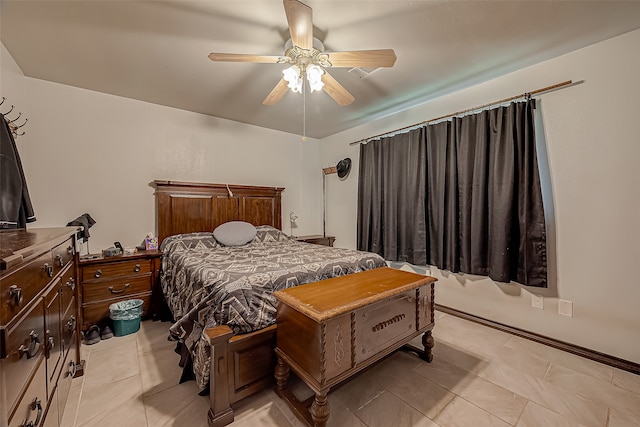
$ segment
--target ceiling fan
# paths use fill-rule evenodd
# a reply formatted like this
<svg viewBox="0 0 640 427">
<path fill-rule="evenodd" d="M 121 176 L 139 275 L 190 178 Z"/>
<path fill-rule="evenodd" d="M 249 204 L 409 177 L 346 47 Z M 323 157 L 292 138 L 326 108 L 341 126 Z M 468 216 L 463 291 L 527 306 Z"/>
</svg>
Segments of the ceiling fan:
<svg viewBox="0 0 640 427">
<path fill-rule="evenodd" d="M 355 99 L 342 85 L 324 69 L 331 67 L 364 67 L 368 68 L 391 67 L 395 64 L 396 58 L 395 52 L 391 49 L 333 52 L 325 52 L 321 42 L 313 37 L 312 8 L 296 0 L 283 0 L 284 7 L 289 27 L 291 38 L 285 45 L 285 51 L 284 56 L 275 56 L 223 53 L 212 53 L 208 55 L 212 61 L 290 64 L 291 66 L 283 71 L 283 76 L 268 96 L 264 99 L 263 104 L 272 105 L 278 103 L 289 89 L 300 93 L 303 89 L 305 75 L 311 91 L 324 90 L 337 103 L 342 106 L 350 105 Z"/>
</svg>

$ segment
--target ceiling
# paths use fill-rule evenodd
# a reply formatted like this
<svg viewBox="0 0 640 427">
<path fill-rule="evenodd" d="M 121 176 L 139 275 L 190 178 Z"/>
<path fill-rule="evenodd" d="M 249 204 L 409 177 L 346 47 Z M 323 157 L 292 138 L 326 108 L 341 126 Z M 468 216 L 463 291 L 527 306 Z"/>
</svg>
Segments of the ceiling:
<svg viewBox="0 0 640 427">
<path fill-rule="evenodd" d="M 126 1 L 122 0 L 100 1 L 0 1 L 0 34 L 3 43 L 26 76 L 210 115 L 296 134 L 303 133 L 303 95 L 288 93 L 276 106 L 264 106 L 262 101 L 281 78 L 282 64 L 225 63 L 209 61 L 207 55 L 212 52 L 282 55 L 289 35 L 282 1 L 220 1 Z M 324 92 L 306 95 L 306 135 L 321 138 L 429 100 L 441 95 L 530 65 L 635 29 L 640 28 L 640 1 L 502 1 L 306 0 L 313 10 L 314 36 L 323 42 L 327 51 L 340 51 L 393 48 L 398 59 L 394 67 L 381 69 L 369 75 L 355 70 L 333 68 L 329 71 L 357 99 L 350 106 L 340 107 Z M 562 79 L 577 79 L 581 76 L 566 75 Z"/>
</svg>

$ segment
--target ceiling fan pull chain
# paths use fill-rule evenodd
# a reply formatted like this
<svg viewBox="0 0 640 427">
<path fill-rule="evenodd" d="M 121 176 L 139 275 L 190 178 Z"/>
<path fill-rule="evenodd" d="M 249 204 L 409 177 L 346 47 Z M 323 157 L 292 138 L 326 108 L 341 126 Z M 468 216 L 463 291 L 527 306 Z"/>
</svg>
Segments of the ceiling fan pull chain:
<svg viewBox="0 0 640 427">
<path fill-rule="evenodd" d="M 303 99 L 303 133 L 302 140 L 303 142 L 307 140 L 306 135 L 306 83 L 303 78 L 303 85 L 302 89 Z"/>
</svg>

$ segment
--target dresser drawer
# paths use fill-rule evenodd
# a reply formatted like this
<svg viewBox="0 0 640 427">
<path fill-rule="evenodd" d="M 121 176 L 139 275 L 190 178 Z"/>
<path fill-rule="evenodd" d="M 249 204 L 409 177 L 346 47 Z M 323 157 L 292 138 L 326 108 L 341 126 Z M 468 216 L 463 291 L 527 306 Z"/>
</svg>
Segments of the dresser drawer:
<svg viewBox="0 0 640 427">
<path fill-rule="evenodd" d="M 416 291 L 412 290 L 395 296 L 367 307 L 355 311 L 356 326 L 355 347 L 355 358 L 357 364 L 373 355 L 408 336 L 416 331 Z"/>
<path fill-rule="evenodd" d="M 76 373 L 76 365 L 73 352 L 67 352 L 62 365 L 62 370 L 57 384 L 58 404 L 60 408 L 65 408 L 71 386 L 71 382 Z M 75 345 L 76 334 L 73 334 L 69 345 Z"/>
<path fill-rule="evenodd" d="M 22 268 L 7 276 L 0 279 L 0 314 L 0 324 L 6 325 L 17 314 L 43 289 L 53 276 L 53 270 L 51 252 L 47 252 L 38 258 L 29 263 Z"/>
<path fill-rule="evenodd" d="M 64 314 L 61 325 L 62 329 L 62 345 L 64 350 L 64 354 L 67 354 L 70 348 L 72 348 L 72 344 L 78 321 L 75 308 L 76 307 L 70 306 Z M 75 304 L 75 299 L 73 299 L 71 303 Z"/>
<path fill-rule="evenodd" d="M 44 326 L 44 300 L 40 299 L 38 303 L 32 306 L 28 313 L 23 317 L 16 327 L 7 333 L 7 356 L 2 361 L 5 374 L 6 396 L 7 407 L 13 408 L 17 399 L 27 382 L 31 374 L 43 357 L 45 335 Z M 46 403 L 46 398 L 43 393 L 42 397 Z M 42 380 L 46 378 L 43 371 Z M 45 363 L 42 363 L 42 369 L 44 369 Z"/>
<path fill-rule="evenodd" d="M 40 427 L 59 427 L 59 423 L 60 411 L 64 411 L 64 407 L 59 406 L 58 401 L 58 388 L 56 387 L 50 399 L 47 411 L 44 417 L 46 417 Z"/>
<path fill-rule="evenodd" d="M 139 299 L 143 300 L 143 311 L 142 316 L 146 315 L 149 308 L 151 297 L 151 292 L 147 292 L 146 294 L 142 294 L 132 295 L 128 297 L 114 299 L 90 304 L 83 304 L 82 308 L 83 324 L 83 329 L 88 329 L 92 324 L 96 324 L 106 319 L 110 318 L 110 313 L 109 306 L 113 303 L 130 299 Z"/>
<path fill-rule="evenodd" d="M 91 265 L 83 266 L 82 271 L 82 282 L 93 281 L 100 279 L 111 279 L 129 275 L 151 273 L 151 260 L 138 259 L 136 260 L 114 262 L 109 264 Z"/>
<path fill-rule="evenodd" d="M 115 280 L 102 281 L 89 283 L 85 282 L 82 287 L 83 297 L 83 302 L 86 304 L 98 302 L 104 300 L 116 298 L 120 299 L 122 298 L 127 299 L 131 295 L 152 291 L 151 280 L 151 274 L 144 276 L 137 276 Z"/>
<path fill-rule="evenodd" d="M 44 298 L 46 307 L 45 322 L 45 338 L 44 342 L 47 374 L 49 381 L 48 386 L 48 390 L 52 390 L 59 374 L 59 365 L 62 353 L 61 320 L 62 315 L 61 311 L 60 294 L 60 280 L 58 277 L 53 287 L 47 292 Z"/>
<path fill-rule="evenodd" d="M 39 363 L 37 370 L 23 397 L 17 405 L 15 412 L 9 418 L 8 427 L 20 427 L 28 425 L 30 421 L 34 425 L 38 425 L 42 418 L 46 409 L 47 402 L 46 387 L 45 363 Z M 37 361 L 43 361 L 39 357 Z"/>
<path fill-rule="evenodd" d="M 52 249 L 52 257 L 54 272 L 56 274 L 64 269 L 68 265 L 70 264 L 73 259 L 74 255 L 74 251 L 71 238 L 70 239 L 57 246 Z"/>
<path fill-rule="evenodd" d="M 75 279 L 75 273 L 73 264 L 70 264 L 68 269 L 63 274 L 61 278 L 60 290 L 61 296 L 61 304 L 62 312 L 66 312 L 69 308 L 71 303 L 74 299 L 76 288 L 78 285 Z"/>
</svg>

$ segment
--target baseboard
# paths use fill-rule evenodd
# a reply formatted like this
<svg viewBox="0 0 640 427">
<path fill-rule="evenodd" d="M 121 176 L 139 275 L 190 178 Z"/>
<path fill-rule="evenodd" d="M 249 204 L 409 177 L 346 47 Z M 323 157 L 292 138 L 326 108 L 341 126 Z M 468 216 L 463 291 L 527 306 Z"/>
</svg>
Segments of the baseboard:
<svg viewBox="0 0 640 427">
<path fill-rule="evenodd" d="M 505 332 L 524 338 L 586 358 L 623 370 L 640 375 L 640 364 L 622 359 L 579 346 L 561 341 L 548 337 L 496 322 L 455 309 L 437 304 L 435 304 L 435 309 L 444 313 L 448 314 Z"/>
</svg>

